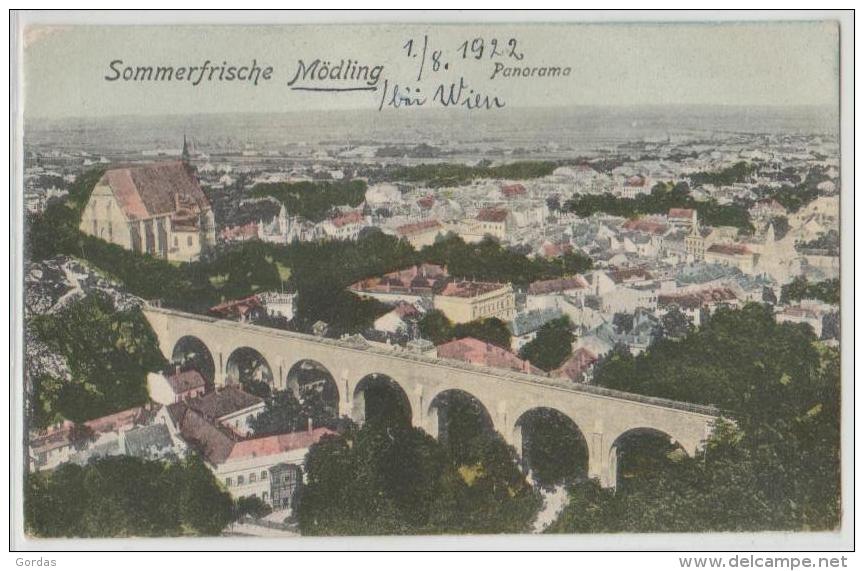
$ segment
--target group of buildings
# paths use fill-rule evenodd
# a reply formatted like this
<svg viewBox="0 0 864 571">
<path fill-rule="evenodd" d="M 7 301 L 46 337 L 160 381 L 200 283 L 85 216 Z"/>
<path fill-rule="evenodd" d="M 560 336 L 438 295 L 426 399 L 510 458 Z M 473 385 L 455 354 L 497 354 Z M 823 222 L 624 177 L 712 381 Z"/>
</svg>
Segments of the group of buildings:
<svg viewBox="0 0 864 571">
<path fill-rule="evenodd" d="M 199 454 L 221 484 L 234 498 L 255 497 L 276 509 L 292 509 L 303 480 L 303 462 L 310 446 L 333 431 L 326 428 L 309 426 L 307 430 L 278 434 L 255 435 L 249 422 L 266 409 L 262 398 L 246 393 L 236 385 L 211 390 L 201 373 L 195 369 L 178 369 L 167 374 L 152 373 L 147 377 L 151 403 L 77 425 L 68 421 L 45 430 L 31 432 L 29 442 L 29 465 L 31 470 L 50 470 L 65 462 L 85 464 L 94 458 L 123 455 L 152 460 L 161 459 L 178 460 L 191 451 Z"/>
</svg>

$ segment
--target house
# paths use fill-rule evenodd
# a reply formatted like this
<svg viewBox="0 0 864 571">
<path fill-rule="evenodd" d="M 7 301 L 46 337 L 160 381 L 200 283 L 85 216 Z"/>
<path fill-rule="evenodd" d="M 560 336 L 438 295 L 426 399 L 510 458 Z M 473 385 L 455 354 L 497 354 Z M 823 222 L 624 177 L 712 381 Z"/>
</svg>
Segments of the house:
<svg viewBox="0 0 864 571">
<path fill-rule="evenodd" d="M 583 304 L 585 294 L 590 291 L 590 286 L 583 276 L 570 276 L 532 282 L 527 289 L 526 305 L 531 309 L 558 306 L 560 296 L 566 296 L 578 305 Z"/>
<path fill-rule="evenodd" d="M 512 199 L 527 198 L 527 190 L 523 184 L 515 183 L 517 184 L 510 184 L 502 185 L 500 189 L 502 198 L 507 199 Z"/>
<path fill-rule="evenodd" d="M 412 303 L 419 302 L 421 298 L 426 297 L 431 298 L 435 291 L 443 290 L 450 277 L 445 267 L 433 264 L 424 263 L 415 266 L 358 281 L 348 287 L 349 291 L 362 296 L 374 298 L 385 303 L 395 303 L 401 301 Z"/>
<path fill-rule="evenodd" d="M 346 213 L 337 215 L 322 222 L 319 225 L 320 232 L 327 238 L 339 240 L 356 240 L 359 236 L 361 230 L 367 226 L 365 219 L 361 211 L 351 211 Z"/>
<path fill-rule="evenodd" d="M 482 208 L 474 219 L 463 220 L 460 226 L 459 235 L 467 242 L 476 242 L 481 241 L 488 235 L 500 241 L 506 240 L 510 224 L 510 212 L 506 209 L 489 207 L 487 208 Z"/>
<path fill-rule="evenodd" d="M 524 346 L 535 338 L 539 329 L 547 323 L 563 316 L 562 310 L 554 307 L 530 310 L 529 311 L 516 314 L 508 326 L 511 336 L 511 348 L 513 352 L 518 353 Z"/>
<path fill-rule="evenodd" d="M 259 223 L 251 222 L 246 224 L 224 228 L 220 233 L 220 238 L 225 242 L 242 242 L 260 239 Z"/>
<path fill-rule="evenodd" d="M 208 313 L 223 319 L 233 319 L 242 322 L 252 322 L 266 315 L 267 311 L 256 294 L 245 298 L 234 300 L 230 300 L 209 308 Z"/>
<path fill-rule="evenodd" d="M 705 262 L 729 266 L 737 268 L 746 274 L 753 274 L 756 263 L 756 257 L 747 246 L 739 244 L 713 244 L 706 249 L 704 255 Z"/>
<path fill-rule="evenodd" d="M 583 347 L 578 349 L 559 367 L 551 372 L 552 377 L 567 379 L 575 383 L 584 383 L 590 380 L 591 371 L 594 365 L 598 360 L 597 356 L 589 350 Z"/>
<path fill-rule="evenodd" d="M 215 225 L 213 211 L 191 167 L 183 161 L 170 161 L 108 169 L 96 184 L 83 211 L 79 228 L 84 233 L 118 245 L 126 249 L 174 261 L 193 261 L 198 259 L 202 252 L 215 245 Z"/>
<path fill-rule="evenodd" d="M 79 424 L 67 421 L 43 430 L 30 433 L 28 442 L 29 454 L 29 465 L 31 470 L 50 470 L 65 462 L 86 463 L 90 458 L 126 454 L 124 443 L 124 434 L 141 426 L 152 424 L 160 408 L 147 405 L 125 410 Z"/>
<path fill-rule="evenodd" d="M 30 433 L 28 444 L 29 452 L 29 463 L 31 471 L 52 469 L 64 462 L 68 461 L 75 452 L 73 431 L 75 427 L 71 421 L 65 421 L 60 424 L 41 431 Z"/>
<path fill-rule="evenodd" d="M 264 399 L 245 392 L 236 385 L 229 385 L 215 391 L 190 399 L 181 402 L 186 406 L 200 414 L 204 418 L 213 423 L 224 427 L 236 434 L 242 436 L 248 435 L 251 431 L 250 421 L 265 409 Z"/>
<path fill-rule="evenodd" d="M 711 287 L 709 288 L 669 293 L 659 293 L 658 298 L 658 309 L 665 313 L 676 307 L 686 316 L 694 326 L 698 327 L 702 325 L 703 315 L 713 313 L 718 307 L 723 306 L 737 307 L 739 303 L 736 293 L 730 287 Z"/>
<path fill-rule="evenodd" d="M 410 323 L 420 317 L 420 312 L 414 305 L 400 301 L 396 305 L 393 309 L 375 320 L 374 325 L 374 329 L 388 333 L 395 334 L 407 333 L 410 327 Z"/>
<path fill-rule="evenodd" d="M 452 340 L 437 347 L 437 358 L 457 360 L 478 365 L 515 371 L 538 374 L 540 370 L 532 366 L 528 361 L 520 359 L 517 355 L 490 343 L 470 337 Z"/>
<path fill-rule="evenodd" d="M 772 218 L 787 215 L 787 209 L 775 199 L 771 198 L 768 198 L 757 201 L 749 211 L 750 217 L 754 220 L 769 220 Z"/>
<path fill-rule="evenodd" d="M 336 433 L 326 428 L 310 428 L 305 431 L 242 439 L 236 434 L 189 406 L 190 402 L 180 402 L 169 406 L 170 421 L 182 437 L 201 454 L 206 464 L 234 498 L 257 497 L 266 503 L 280 508 L 292 506 L 294 494 L 302 482 L 302 466 L 309 447 L 318 442 L 324 437 Z M 292 481 L 286 481 L 282 477 L 290 472 Z M 278 476 L 274 484 L 274 474 Z M 274 495 L 277 499 L 274 505 Z"/>
<path fill-rule="evenodd" d="M 147 377 L 148 390 L 152 400 L 161 404 L 166 405 L 203 395 L 206 389 L 206 381 L 200 372 L 194 369 L 182 371 L 178 367 L 173 371 L 167 374 L 149 373 Z"/>
<path fill-rule="evenodd" d="M 455 323 L 464 323 L 475 320 L 495 317 L 504 321 L 512 319 L 516 311 L 515 295 L 512 285 L 486 282 L 466 281 L 450 281 L 434 296 L 433 301 L 434 308 L 443 312 L 448 319 Z"/>
<path fill-rule="evenodd" d="M 696 209 L 680 208 L 672 208 L 668 211 L 667 220 L 671 226 L 679 228 L 692 228 L 698 224 L 698 215 Z"/>
<path fill-rule="evenodd" d="M 823 332 L 827 331 L 825 327 L 825 319 L 830 316 L 835 316 L 839 313 L 837 306 L 823 303 L 816 300 L 801 300 L 798 304 L 779 309 L 775 314 L 775 318 L 778 323 L 803 323 L 811 326 L 817 338 L 823 338 Z M 829 332 L 826 337 L 832 336 Z"/>
<path fill-rule="evenodd" d="M 430 219 L 414 223 L 402 225 L 396 228 L 396 236 L 401 239 L 406 239 L 417 251 L 423 247 L 433 245 L 437 237 L 445 232 L 445 228 L 441 222 L 435 219 Z"/>
<path fill-rule="evenodd" d="M 632 313 L 638 308 L 655 308 L 657 303 L 658 282 L 650 272 L 640 267 L 632 268 L 615 268 L 605 271 L 597 271 L 592 274 L 592 280 L 594 288 L 594 294 L 599 299 L 601 311 L 609 313 L 623 312 Z"/>
<path fill-rule="evenodd" d="M 297 294 L 293 292 L 263 292 L 256 295 L 257 299 L 263 306 L 268 316 L 273 317 L 281 317 L 289 321 L 293 319 L 296 309 L 296 302 Z"/>
<path fill-rule="evenodd" d="M 369 186 L 365 195 L 365 200 L 369 207 L 373 209 L 397 206 L 403 202 L 402 194 L 398 188 L 394 185 L 385 183 Z"/>
<path fill-rule="evenodd" d="M 650 183 L 648 179 L 642 175 L 638 174 L 628 177 L 625 181 L 623 185 L 619 187 L 618 192 L 622 198 L 633 199 L 642 194 L 649 194 L 651 191 Z"/>
</svg>

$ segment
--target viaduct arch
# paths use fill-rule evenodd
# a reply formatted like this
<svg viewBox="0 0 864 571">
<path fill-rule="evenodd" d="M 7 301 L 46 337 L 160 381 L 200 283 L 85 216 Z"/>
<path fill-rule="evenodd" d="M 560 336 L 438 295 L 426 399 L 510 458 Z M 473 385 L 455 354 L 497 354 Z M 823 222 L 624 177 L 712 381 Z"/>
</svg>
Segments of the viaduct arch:
<svg viewBox="0 0 864 571">
<path fill-rule="evenodd" d="M 599 479 L 602 486 L 615 487 L 617 474 L 617 444 L 621 436 L 636 430 L 651 430 L 665 434 L 688 454 L 693 455 L 709 435 L 718 411 L 711 407 L 631 394 L 595 386 L 578 385 L 542 376 L 490 368 L 422 355 L 400 347 L 384 348 L 349 340 L 336 340 L 177 311 L 148 305 L 143 311 L 158 338 L 163 355 L 173 356 L 176 344 L 184 337 L 194 336 L 207 347 L 215 365 L 214 380 L 216 387 L 225 386 L 228 377 L 227 362 L 230 355 L 240 347 L 254 348 L 269 365 L 273 378 L 273 389 L 286 390 L 289 372 L 301 361 L 313 361 L 326 370 L 334 380 L 338 394 L 339 413 L 360 422 L 364 420 L 365 404 L 360 404 L 368 378 L 387 378 L 401 388 L 413 424 L 434 435 L 438 435 L 438 412 L 435 398 L 447 391 L 461 391 L 476 399 L 488 413 L 494 429 L 521 453 L 522 443 L 521 417 L 535 408 L 554 409 L 570 419 L 582 432 L 588 451 L 588 476 Z"/>
</svg>

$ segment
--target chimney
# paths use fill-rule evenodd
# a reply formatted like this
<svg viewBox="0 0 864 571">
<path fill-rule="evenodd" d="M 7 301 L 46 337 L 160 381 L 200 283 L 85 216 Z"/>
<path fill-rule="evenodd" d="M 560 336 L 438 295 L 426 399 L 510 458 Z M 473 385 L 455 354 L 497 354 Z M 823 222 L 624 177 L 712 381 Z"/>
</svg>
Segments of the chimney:
<svg viewBox="0 0 864 571">
<path fill-rule="evenodd" d="M 307 421 L 307 431 L 311 433 L 313 430 L 313 422 L 311 418 L 308 418 Z"/>
</svg>

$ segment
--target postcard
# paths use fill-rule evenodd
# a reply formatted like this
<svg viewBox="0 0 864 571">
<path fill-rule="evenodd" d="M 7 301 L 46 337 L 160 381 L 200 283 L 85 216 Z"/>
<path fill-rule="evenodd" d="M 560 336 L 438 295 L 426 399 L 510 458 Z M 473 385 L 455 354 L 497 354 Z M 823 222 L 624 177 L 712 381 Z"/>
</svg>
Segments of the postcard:
<svg viewBox="0 0 864 571">
<path fill-rule="evenodd" d="M 811 539 L 848 539 L 846 474 L 851 424 L 849 358 L 841 272 L 842 203 L 852 192 L 845 151 L 841 43 L 841 14 L 765 14 L 731 20 L 713 12 L 687 20 L 642 14 L 484 22 L 483 13 L 464 21 L 350 21 L 214 22 L 135 21 L 109 13 L 80 13 L 68 21 L 45 14 L 19 14 L 18 127 L 13 216 L 22 217 L 12 287 L 18 291 L 20 361 L 11 382 L 20 449 L 13 451 L 14 520 L 23 547 L 159 539 L 170 550 L 195 540 L 206 549 L 290 549 L 320 538 L 472 538 L 467 549 L 499 535 L 576 547 L 594 539 L 615 550 L 617 537 L 662 538 L 671 549 L 700 549 L 693 537 L 722 537 L 728 547 L 774 536 L 806 546 Z"/>
</svg>

